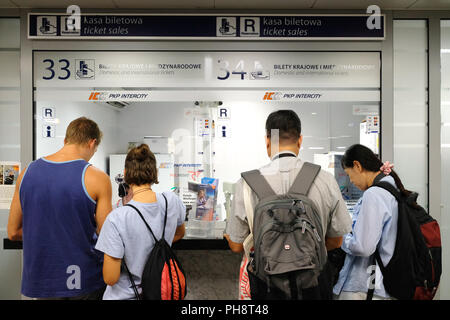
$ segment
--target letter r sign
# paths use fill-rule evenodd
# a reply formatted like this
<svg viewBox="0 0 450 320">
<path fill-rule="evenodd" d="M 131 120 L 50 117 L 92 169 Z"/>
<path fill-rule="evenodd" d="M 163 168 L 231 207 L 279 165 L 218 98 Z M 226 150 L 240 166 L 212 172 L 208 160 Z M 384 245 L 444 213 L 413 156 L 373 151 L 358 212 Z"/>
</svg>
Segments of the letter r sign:
<svg viewBox="0 0 450 320">
<path fill-rule="evenodd" d="M 50 107 L 46 107 L 42 108 L 42 115 L 43 119 L 54 119 L 55 117 L 55 109 Z"/>
<path fill-rule="evenodd" d="M 240 36 L 243 37 L 259 37 L 260 35 L 260 18 L 258 17 L 241 17 L 240 20 Z"/>
<path fill-rule="evenodd" d="M 230 119 L 230 109 L 228 108 L 218 108 L 218 118 L 221 120 Z"/>
</svg>

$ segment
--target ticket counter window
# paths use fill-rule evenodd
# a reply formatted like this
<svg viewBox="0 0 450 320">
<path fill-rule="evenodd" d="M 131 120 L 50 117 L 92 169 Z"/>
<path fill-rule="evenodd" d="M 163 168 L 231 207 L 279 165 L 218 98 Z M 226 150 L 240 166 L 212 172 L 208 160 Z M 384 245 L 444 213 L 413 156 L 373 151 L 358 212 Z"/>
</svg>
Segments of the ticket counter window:
<svg viewBox="0 0 450 320">
<path fill-rule="evenodd" d="M 303 142 L 300 154 L 302 160 L 316 163 L 335 176 L 350 210 L 362 194 L 349 180 L 339 163 L 343 153 L 351 144 L 362 143 L 378 154 L 380 149 L 380 52 L 94 52 L 38 52 L 34 52 L 34 114 L 34 157 L 38 158 L 57 151 L 62 145 L 67 125 L 75 118 L 85 116 L 97 122 L 103 133 L 103 139 L 91 163 L 109 174 L 113 188 L 113 205 L 119 201 L 117 177 L 123 173 L 125 157 L 129 148 L 146 142 L 156 155 L 160 183 L 152 187 L 157 192 L 170 191 L 178 194 L 187 207 L 187 233 L 185 238 L 208 239 L 222 238 L 227 219 L 231 213 L 234 185 L 240 177 L 241 172 L 261 167 L 269 162 L 265 145 L 265 121 L 271 112 L 281 109 L 293 109 L 299 116 L 302 123 Z"/>
</svg>

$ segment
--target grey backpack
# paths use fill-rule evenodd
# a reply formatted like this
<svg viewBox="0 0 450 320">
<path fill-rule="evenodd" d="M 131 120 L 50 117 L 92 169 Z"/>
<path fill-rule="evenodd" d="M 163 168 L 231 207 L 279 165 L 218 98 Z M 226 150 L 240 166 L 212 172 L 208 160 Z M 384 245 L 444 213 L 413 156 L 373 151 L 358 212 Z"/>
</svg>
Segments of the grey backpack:
<svg viewBox="0 0 450 320">
<path fill-rule="evenodd" d="M 315 206 L 307 196 L 310 188 L 320 170 L 320 166 L 305 162 L 288 193 L 283 195 L 276 195 L 272 188 L 258 170 L 241 173 L 243 178 L 258 197 L 259 201 L 254 210 L 253 232 L 254 246 L 254 251 L 251 255 L 251 260 L 247 267 L 250 283 L 251 297 L 256 300 L 267 299 L 321 299 L 318 278 L 327 260 L 325 242 L 322 238 L 322 227 L 321 218 Z"/>
</svg>

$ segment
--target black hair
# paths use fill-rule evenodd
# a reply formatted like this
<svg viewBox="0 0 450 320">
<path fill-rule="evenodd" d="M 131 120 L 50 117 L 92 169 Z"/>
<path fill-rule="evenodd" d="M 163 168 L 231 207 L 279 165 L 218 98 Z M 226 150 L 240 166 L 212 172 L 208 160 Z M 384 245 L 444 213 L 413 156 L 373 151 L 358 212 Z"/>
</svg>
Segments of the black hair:
<svg viewBox="0 0 450 320">
<path fill-rule="evenodd" d="M 300 138 L 301 132 L 301 123 L 300 119 L 296 113 L 292 110 L 279 110 L 271 113 L 267 118 L 265 128 L 267 137 L 270 138 L 272 129 L 279 129 L 279 138 L 281 142 L 286 141 L 294 142 Z"/>
<path fill-rule="evenodd" d="M 345 153 L 341 159 L 341 164 L 344 169 L 349 168 L 353 168 L 354 165 L 354 161 L 358 161 L 364 169 L 373 172 L 378 172 L 383 165 L 382 161 L 378 157 L 372 150 L 365 146 L 360 144 L 355 144 L 347 149 Z M 404 196 L 408 197 L 412 192 L 408 190 L 406 190 L 404 186 L 396 172 L 393 169 L 389 175 L 393 177 L 397 187 Z"/>
</svg>

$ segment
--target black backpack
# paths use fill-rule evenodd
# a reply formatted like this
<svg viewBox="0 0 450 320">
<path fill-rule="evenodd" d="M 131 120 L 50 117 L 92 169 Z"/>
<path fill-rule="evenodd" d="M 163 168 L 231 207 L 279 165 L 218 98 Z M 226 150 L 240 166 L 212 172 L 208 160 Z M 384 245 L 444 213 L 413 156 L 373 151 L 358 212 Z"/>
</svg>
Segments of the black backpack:
<svg viewBox="0 0 450 320">
<path fill-rule="evenodd" d="M 184 299 L 187 290 L 186 279 L 183 269 L 171 247 L 164 238 L 167 219 L 167 214 L 168 204 L 166 198 L 163 193 L 166 205 L 162 238 L 159 240 L 157 239 L 141 213 L 137 208 L 130 204 L 125 205 L 136 210 L 155 240 L 155 244 L 146 262 L 141 278 L 142 295 L 139 293 L 131 274 L 124 260 L 124 265 L 130 280 L 137 300 L 180 300 Z"/>
<path fill-rule="evenodd" d="M 432 300 L 438 287 L 442 271 L 441 252 L 441 238 L 439 226 L 436 220 L 427 213 L 423 207 L 419 206 L 416 202 L 418 194 L 413 192 L 407 197 L 400 193 L 394 186 L 387 182 L 377 182 L 378 178 L 373 185 L 384 189 L 390 192 L 396 199 L 398 203 L 398 222 L 396 242 L 393 255 L 388 264 L 384 266 L 380 257 L 378 250 L 376 250 L 374 256 L 379 266 L 383 276 L 383 283 L 386 290 L 392 297 L 404 300 Z M 372 297 L 374 289 L 368 291 L 368 300 Z"/>
</svg>

